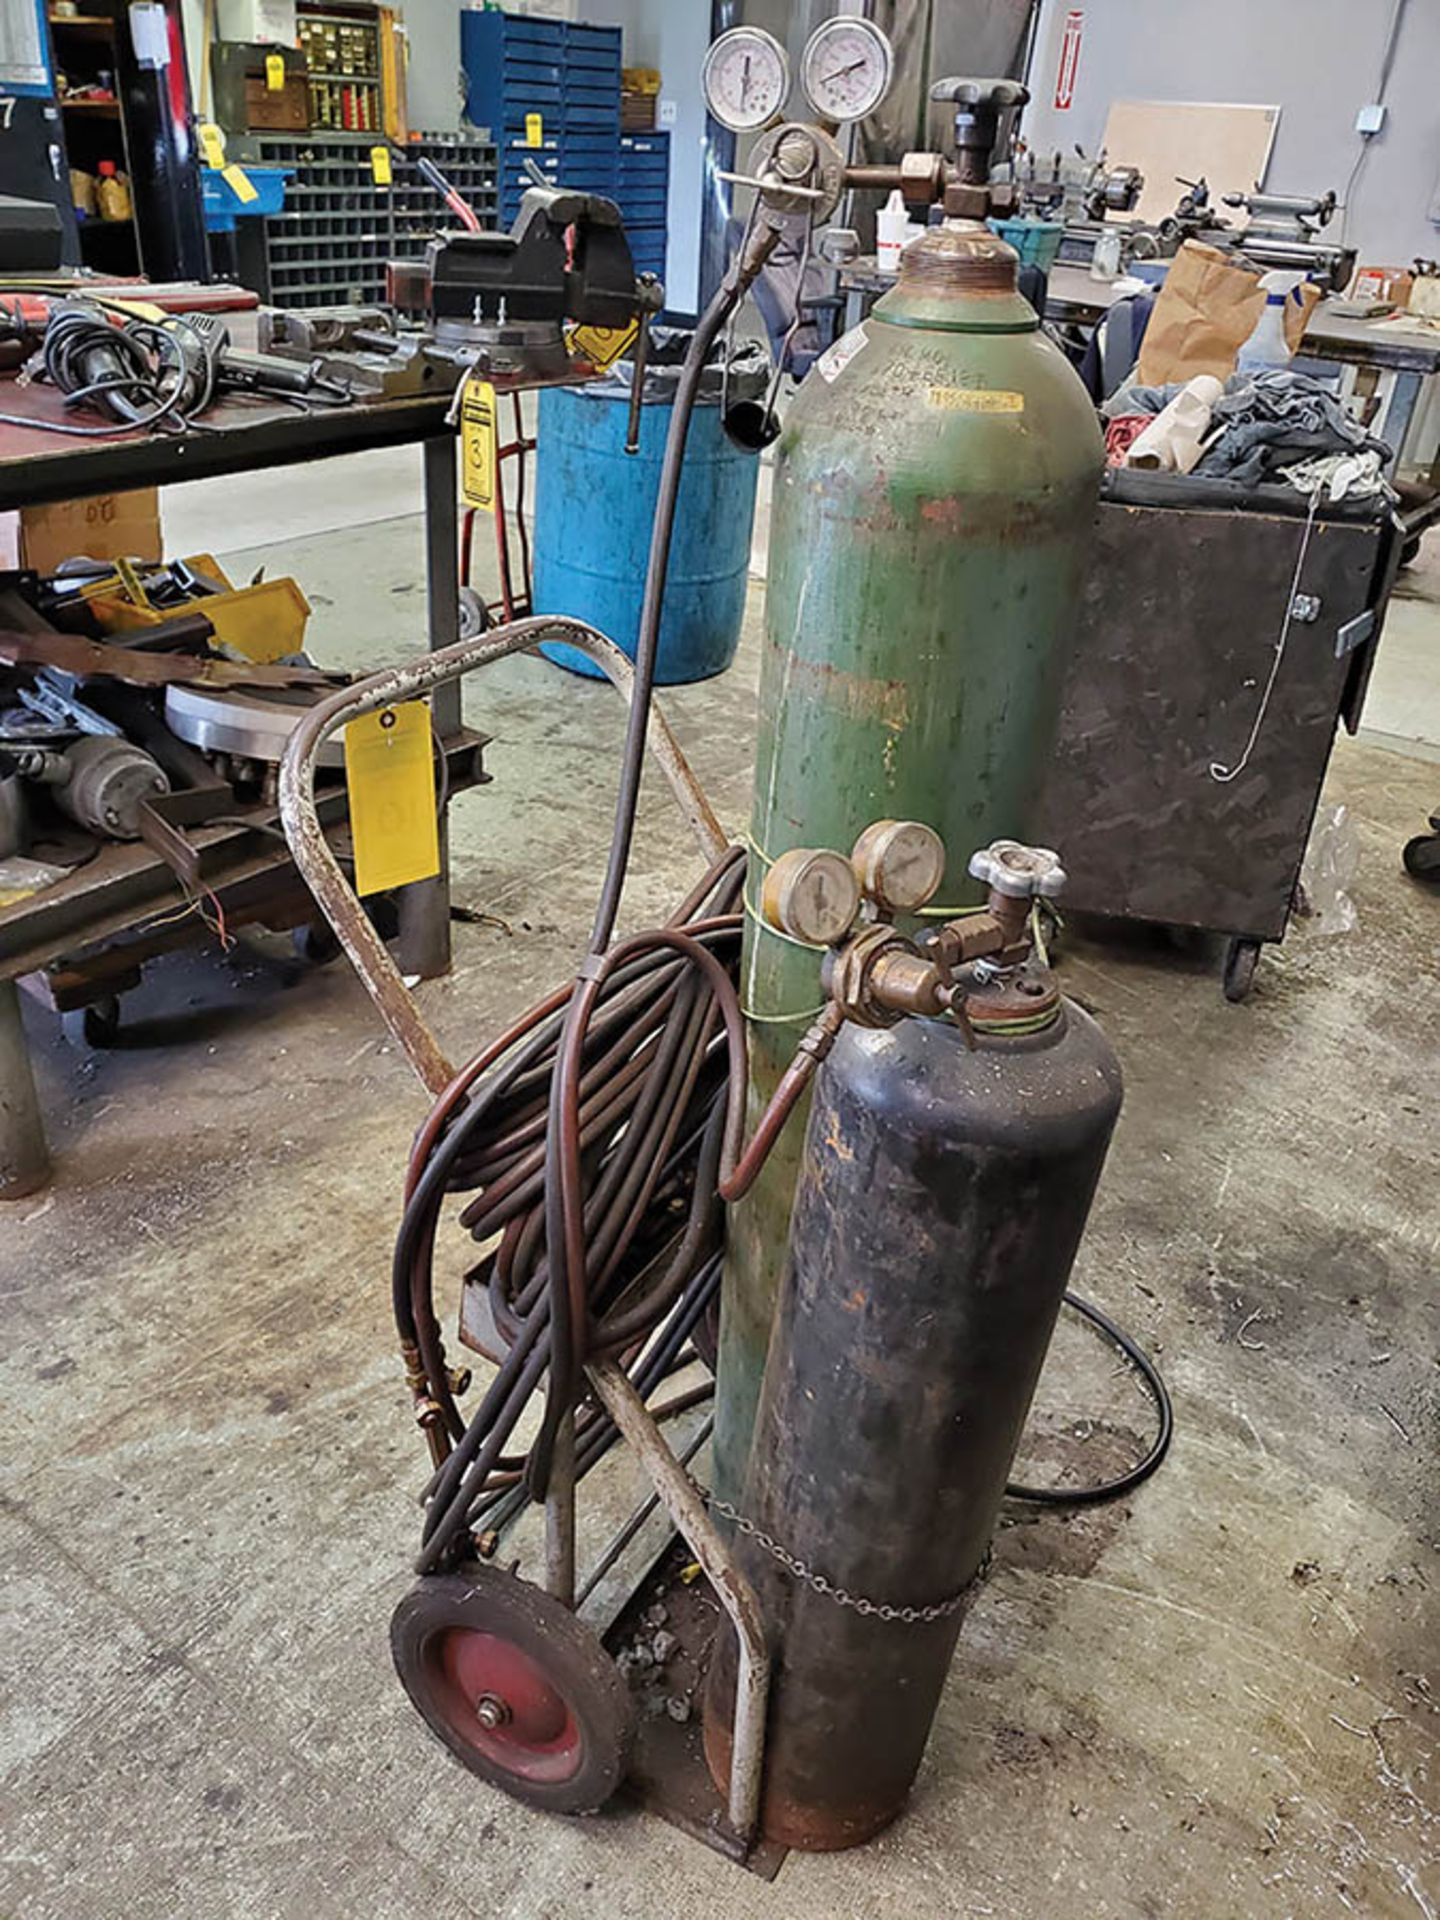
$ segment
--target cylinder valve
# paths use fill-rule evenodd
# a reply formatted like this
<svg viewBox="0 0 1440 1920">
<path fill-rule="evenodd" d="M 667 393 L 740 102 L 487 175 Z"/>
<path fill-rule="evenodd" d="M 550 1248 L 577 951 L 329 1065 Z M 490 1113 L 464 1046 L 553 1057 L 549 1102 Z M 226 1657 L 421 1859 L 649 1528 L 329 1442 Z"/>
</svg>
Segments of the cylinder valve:
<svg viewBox="0 0 1440 1920">
<path fill-rule="evenodd" d="M 1001 839 L 976 852 L 969 863 L 969 874 L 986 884 L 993 892 L 1011 898 L 1055 897 L 1062 891 L 1067 879 L 1058 854 L 1051 849 L 1029 846 L 1013 840 Z"/>
</svg>

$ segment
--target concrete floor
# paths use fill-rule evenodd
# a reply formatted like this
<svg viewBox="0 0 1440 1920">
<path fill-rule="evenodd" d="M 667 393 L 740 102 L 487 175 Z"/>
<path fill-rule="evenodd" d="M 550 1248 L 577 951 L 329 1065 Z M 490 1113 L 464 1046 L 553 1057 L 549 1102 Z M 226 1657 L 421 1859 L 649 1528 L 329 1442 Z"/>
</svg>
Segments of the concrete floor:
<svg viewBox="0 0 1440 1920">
<path fill-rule="evenodd" d="M 1389 608 L 1384 636 L 1368 692 L 1358 739 L 1412 756 L 1440 761 L 1440 535 L 1430 535 L 1424 543 L 1416 563 L 1402 571 Z"/>
<path fill-rule="evenodd" d="M 773 1888 L 633 1811 L 569 1823 L 526 1813 L 461 1771 L 431 1742 L 392 1678 L 385 1633 L 416 1533 L 422 1461 L 392 1350 L 386 1268 L 404 1155 L 424 1100 L 347 969 L 305 970 L 273 941 L 158 964 L 127 1010 L 124 1046 L 91 1055 L 36 1013 L 33 1032 L 59 1166 L 55 1189 L 0 1221 L 8 1471 L 3 1492 L 0 1912 L 24 1920 L 394 1920 L 603 1915 L 924 1916 L 1423 1916 L 1440 1913 L 1437 1631 L 1435 1094 L 1440 900 L 1402 877 L 1397 850 L 1440 796 L 1424 762 L 1342 742 L 1329 795 L 1350 807 L 1362 844 L 1357 930 L 1327 939 L 1299 924 L 1239 1009 L 1221 1000 L 1212 960 L 1142 940 L 1069 943 L 1064 981 L 1103 1021 L 1125 1063 L 1128 1099 L 1077 1279 L 1155 1349 L 1175 1393 L 1178 1439 L 1161 1475 L 1122 1506 L 1070 1515 L 1013 1511 L 967 1627 L 910 1812 L 885 1837 L 853 1855 L 790 1860 Z M 607 831 L 620 705 L 609 692 L 521 659 L 472 684 L 468 717 L 493 734 L 494 785 L 455 806 L 456 898 L 495 918 L 457 927 L 454 975 L 423 990 L 427 1012 L 458 1054 L 564 974 L 587 926 Z M 240 557 L 298 571 L 316 607 L 313 644 L 327 662 L 380 663 L 414 642 L 422 618 L 418 525 L 394 520 Z M 1098 1348 L 1066 1329 L 1047 1369 L 1027 1450 L 1031 1467 L 1103 1471 L 1145 1408 Z M 666 702 L 724 819 L 745 817 L 759 594 L 736 670 Z M 631 925 L 668 910 L 696 865 L 658 784 L 648 791 L 626 911 Z M 601 1503 L 627 1504 L 619 1469 Z"/>
</svg>

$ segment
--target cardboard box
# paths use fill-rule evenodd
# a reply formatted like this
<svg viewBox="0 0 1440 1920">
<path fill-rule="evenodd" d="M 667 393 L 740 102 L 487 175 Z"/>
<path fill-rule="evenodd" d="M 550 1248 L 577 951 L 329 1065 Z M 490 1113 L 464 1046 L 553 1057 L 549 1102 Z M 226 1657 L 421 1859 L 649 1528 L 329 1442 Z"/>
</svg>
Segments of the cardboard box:
<svg viewBox="0 0 1440 1920">
<path fill-rule="evenodd" d="M 1361 265 L 1357 269 L 1348 292 L 1352 298 L 1388 301 L 1401 308 L 1407 305 L 1414 277 L 1408 269 L 1381 265 Z"/>
<path fill-rule="evenodd" d="M 124 557 L 159 562 L 163 553 L 158 488 L 148 488 L 22 509 L 20 519 L 20 557 L 23 565 L 43 573 L 52 573 L 66 560 L 79 555 L 105 560 Z"/>
</svg>

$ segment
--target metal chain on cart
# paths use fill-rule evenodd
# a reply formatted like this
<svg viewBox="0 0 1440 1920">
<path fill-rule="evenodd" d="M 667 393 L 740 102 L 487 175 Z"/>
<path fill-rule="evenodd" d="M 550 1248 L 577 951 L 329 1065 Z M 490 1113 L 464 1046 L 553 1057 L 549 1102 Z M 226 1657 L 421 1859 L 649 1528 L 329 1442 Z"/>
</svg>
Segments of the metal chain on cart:
<svg viewBox="0 0 1440 1920">
<path fill-rule="evenodd" d="M 852 1594 L 814 1571 L 729 1503 L 713 1497 L 709 1502 L 711 1511 L 731 1521 L 741 1533 L 751 1538 L 794 1577 L 822 1596 L 865 1617 L 875 1617 L 886 1623 L 929 1624 L 956 1613 L 970 1598 L 974 1584 L 984 1573 L 991 1559 L 988 1551 L 975 1576 L 956 1594 L 945 1601 L 924 1607 L 899 1607 Z"/>
</svg>

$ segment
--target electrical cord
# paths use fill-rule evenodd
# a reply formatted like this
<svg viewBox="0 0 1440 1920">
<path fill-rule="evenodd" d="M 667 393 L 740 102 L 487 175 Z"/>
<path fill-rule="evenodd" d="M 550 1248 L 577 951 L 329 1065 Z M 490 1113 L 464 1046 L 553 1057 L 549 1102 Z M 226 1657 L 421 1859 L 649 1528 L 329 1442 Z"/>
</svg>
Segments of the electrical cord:
<svg viewBox="0 0 1440 1920">
<path fill-rule="evenodd" d="M 1394 0 L 1385 40 L 1374 98 L 1375 103 L 1383 105 L 1398 46 L 1399 35 L 1408 0 Z M 1345 184 L 1341 199 L 1338 239 L 1341 243 L 1346 239 L 1351 197 L 1363 169 L 1375 136 L 1371 134 L 1362 134 L 1360 147 Z"/>
<path fill-rule="evenodd" d="M 76 437 L 114 437 L 116 431 L 150 431 L 167 426 L 184 429 L 214 398 L 218 352 L 212 337 L 183 316 L 172 316 L 162 323 L 110 311 L 91 301 L 76 300 L 57 304 L 50 313 L 40 350 L 41 374 L 63 395 L 66 408 L 86 407 L 108 417 L 108 424 L 93 426 L 0 412 L 0 423 Z"/>
</svg>

